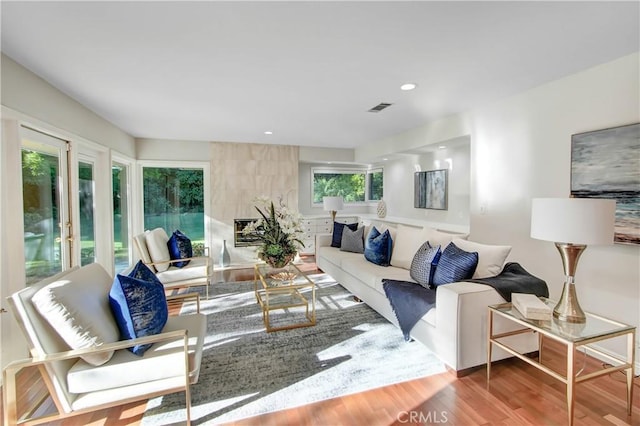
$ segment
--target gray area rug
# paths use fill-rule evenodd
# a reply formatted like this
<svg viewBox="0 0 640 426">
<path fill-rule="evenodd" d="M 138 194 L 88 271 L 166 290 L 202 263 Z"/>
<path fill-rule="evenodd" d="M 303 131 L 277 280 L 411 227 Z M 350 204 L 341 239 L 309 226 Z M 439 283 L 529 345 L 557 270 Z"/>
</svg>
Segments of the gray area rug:
<svg viewBox="0 0 640 426">
<path fill-rule="evenodd" d="M 199 382 L 192 386 L 192 424 L 218 424 L 423 377 L 445 371 L 445 367 L 432 352 L 418 342 L 405 342 L 400 330 L 363 303 L 354 302 L 350 293 L 324 273 L 311 276 L 317 284 L 316 296 L 317 326 L 282 331 L 266 334 L 261 311 L 253 292 L 253 282 L 216 283 L 212 286 L 210 299 L 202 302 L 200 310 L 208 316 L 208 331 Z M 185 422 L 184 393 L 176 393 L 150 400 L 143 419 L 142 425 L 164 425 Z M 289 311 L 275 311 L 279 321 L 294 321 L 301 318 L 302 313 L 294 309 Z M 193 306 L 185 306 L 183 313 L 193 311 Z"/>
</svg>

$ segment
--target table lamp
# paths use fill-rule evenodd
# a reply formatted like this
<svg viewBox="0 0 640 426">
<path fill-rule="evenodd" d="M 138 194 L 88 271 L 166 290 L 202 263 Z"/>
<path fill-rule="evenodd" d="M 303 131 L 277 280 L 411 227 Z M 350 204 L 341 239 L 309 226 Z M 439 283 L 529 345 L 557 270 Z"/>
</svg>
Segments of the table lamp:
<svg viewBox="0 0 640 426">
<path fill-rule="evenodd" d="M 559 301 L 554 309 L 553 314 L 559 320 L 576 323 L 584 323 L 586 319 L 585 315 L 578 302 L 575 286 L 575 275 L 579 258 L 588 245 L 613 245 L 615 220 L 615 200 L 588 198 L 541 198 L 532 200 L 531 221 L 531 238 L 554 242 L 562 258 L 565 277 L 564 287 Z"/>
<path fill-rule="evenodd" d="M 323 199 L 323 207 L 325 211 L 330 211 L 331 213 L 332 220 L 334 223 L 337 211 L 343 209 L 343 197 L 339 196 L 324 196 Z"/>
</svg>

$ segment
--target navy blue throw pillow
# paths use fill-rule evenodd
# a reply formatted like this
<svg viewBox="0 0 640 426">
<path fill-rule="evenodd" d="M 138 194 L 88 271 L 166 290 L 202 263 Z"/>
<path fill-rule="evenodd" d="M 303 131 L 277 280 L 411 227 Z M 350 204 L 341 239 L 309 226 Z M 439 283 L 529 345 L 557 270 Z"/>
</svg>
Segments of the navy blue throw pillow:
<svg viewBox="0 0 640 426">
<path fill-rule="evenodd" d="M 478 252 L 467 252 L 459 248 L 454 243 L 450 243 L 442 253 L 439 260 L 434 274 L 432 283 L 434 286 L 461 281 L 472 278 L 478 263 Z"/>
<path fill-rule="evenodd" d="M 128 275 L 130 277 L 145 281 L 152 281 L 156 279 L 155 275 L 140 259 Z"/>
<path fill-rule="evenodd" d="M 389 266 L 392 252 L 392 239 L 388 230 L 386 230 L 381 234 L 374 226 L 369 233 L 365 242 L 364 256 L 368 261 L 381 266 Z"/>
<path fill-rule="evenodd" d="M 110 306 L 115 320 L 120 331 L 120 335 L 123 340 L 152 335 L 160 333 L 166 324 L 168 316 L 168 308 L 164 288 L 160 281 L 154 275 L 152 280 L 148 281 L 130 276 L 118 274 L 114 280 L 109 296 Z M 127 349 L 141 357 L 151 344 L 137 345 Z"/>
<path fill-rule="evenodd" d="M 190 258 L 193 257 L 192 245 L 190 239 L 180 231 L 175 230 L 167 243 L 171 260 Z M 187 265 L 191 261 L 189 260 L 179 262 L 173 262 L 172 265 L 181 268 Z"/>
<path fill-rule="evenodd" d="M 440 245 L 432 247 L 427 240 L 416 252 L 410 266 L 410 274 L 411 278 L 424 287 L 429 288 L 432 284 L 435 271 L 441 255 Z"/>
<path fill-rule="evenodd" d="M 335 247 L 340 248 L 341 246 L 342 236 L 344 227 L 347 226 L 351 231 L 356 231 L 358 227 L 358 223 L 346 224 L 337 222 L 333 222 L 333 231 L 332 238 L 331 247 Z"/>
</svg>

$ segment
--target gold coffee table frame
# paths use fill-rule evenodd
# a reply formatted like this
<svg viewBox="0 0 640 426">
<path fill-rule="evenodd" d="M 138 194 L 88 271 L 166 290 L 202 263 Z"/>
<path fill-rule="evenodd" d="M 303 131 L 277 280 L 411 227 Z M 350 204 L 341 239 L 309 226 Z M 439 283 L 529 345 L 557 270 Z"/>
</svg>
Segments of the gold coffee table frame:
<svg viewBox="0 0 640 426">
<path fill-rule="evenodd" d="M 271 332 L 290 329 L 313 326 L 316 324 L 315 296 L 315 283 L 302 273 L 296 265 L 290 264 L 283 268 L 276 269 L 264 264 L 256 264 L 254 268 L 254 286 L 255 296 L 262 309 L 264 322 L 267 332 Z M 272 310 L 294 308 L 297 307 L 304 307 L 306 321 L 284 326 L 272 327 L 270 323 L 270 314 Z M 310 297 L 305 296 L 304 290 L 310 291 Z"/>
<path fill-rule="evenodd" d="M 520 312 L 509 303 L 488 306 L 487 381 L 488 386 L 490 378 L 492 349 L 494 345 L 504 350 L 562 382 L 566 384 L 566 392 L 568 424 L 573 426 L 575 399 L 575 384 L 617 371 L 624 371 L 626 375 L 627 416 L 631 416 L 632 410 L 635 345 L 636 328 L 632 326 L 587 313 L 585 323 L 570 323 L 553 318 L 549 321 L 543 321 L 524 318 Z M 567 366 L 565 375 L 561 374 L 542 364 L 542 336 L 544 336 L 566 345 Z M 610 367 L 581 375 L 575 369 L 575 352 L 580 345 L 612 362 Z M 537 361 L 525 356 L 500 340 L 517 334 L 538 332 L 538 342 L 539 352 Z M 625 335 L 627 339 L 627 349 L 626 360 L 603 352 L 588 345 L 601 341 Z M 506 318 L 524 327 L 523 329 L 503 333 L 495 334 L 493 329 L 494 315 Z M 547 299 L 541 298 L 552 310 L 556 303 Z"/>
</svg>

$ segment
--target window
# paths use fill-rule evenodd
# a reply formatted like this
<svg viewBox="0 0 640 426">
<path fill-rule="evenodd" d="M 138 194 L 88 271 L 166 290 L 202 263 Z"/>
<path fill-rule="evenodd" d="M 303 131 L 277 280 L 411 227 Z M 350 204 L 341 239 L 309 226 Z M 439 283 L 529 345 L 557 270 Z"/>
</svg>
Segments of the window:
<svg viewBox="0 0 640 426">
<path fill-rule="evenodd" d="M 149 230 L 159 227 L 163 228 L 169 236 L 174 230 L 178 229 L 190 238 L 193 243 L 205 243 L 204 198 L 204 170 L 199 168 L 149 167 L 144 166 L 143 171 L 144 215 L 144 228 Z"/>
<path fill-rule="evenodd" d="M 129 251 L 130 231 L 130 217 L 129 184 L 130 166 L 124 163 L 117 162 L 113 162 L 112 166 L 113 214 L 114 246 L 114 260 L 116 273 L 120 273 L 128 267 L 130 263 Z"/>
<path fill-rule="evenodd" d="M 89 161 L 81 161 L 78 163 L 79 189 L 79 214 L 81 254 L 81 267 L 96 261 L 96 244 L 95 221 L 94 196 L 95 189 L 94 170 L 94 164 Z"/>
<path fill-rule="evenodd" d="M 367 171 L 367 201 L 380 201 L 383 197 L 383 168 L 373 169 Z"/>
<path fill-rule="evenodd" d="M 380 200 L 383 195 L 383 168 L 371 169 L 340 169 L 312 168 L 313 204 L 321 204 L 324 196 L 342 196 L 345 203 L 351 204 L 358 203 L 363 203 Z"/>
</svg>

